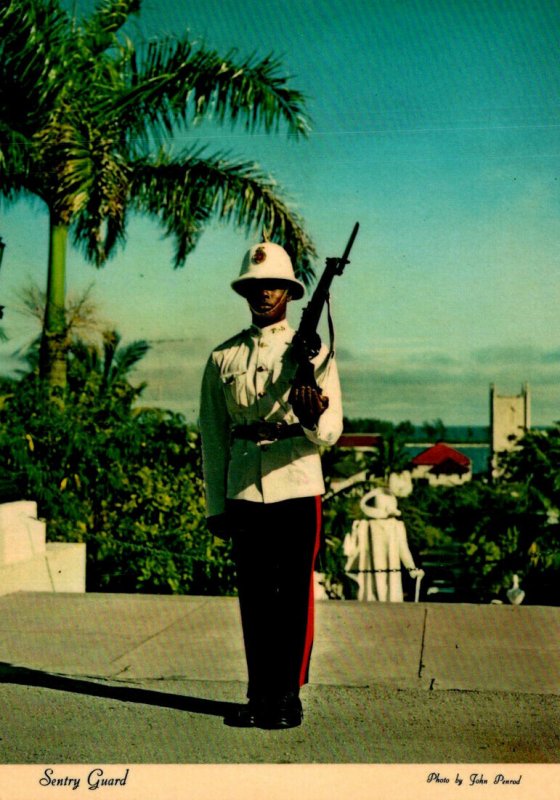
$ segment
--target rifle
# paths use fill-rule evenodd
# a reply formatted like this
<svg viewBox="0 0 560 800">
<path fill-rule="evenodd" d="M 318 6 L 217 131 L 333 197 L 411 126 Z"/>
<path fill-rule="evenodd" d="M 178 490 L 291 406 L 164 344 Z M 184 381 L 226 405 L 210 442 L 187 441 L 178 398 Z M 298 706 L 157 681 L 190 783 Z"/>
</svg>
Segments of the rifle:
<svg viewBox="0 0 560 800">
<path fill-rule="evenodd" d="M 317 330 L 323 309 L 329 298 L 329 290 L 334 277 L 342 274 L 346 265 L 350 262 L 348 258 L 359 228 L 360 223 L 356 222 L 342 256 L 338 257 L 327 257 L 325 268 L 309 302 L 303 311 L 299 327 L 292 341 L 293 353 L 298 364 L 289 397 L 291 403 L 296 386 L 309 386 L 320 392 L 314 374 L 314 368 L 310 361 L 320 352 L 321 342 Z"/>
</svg>

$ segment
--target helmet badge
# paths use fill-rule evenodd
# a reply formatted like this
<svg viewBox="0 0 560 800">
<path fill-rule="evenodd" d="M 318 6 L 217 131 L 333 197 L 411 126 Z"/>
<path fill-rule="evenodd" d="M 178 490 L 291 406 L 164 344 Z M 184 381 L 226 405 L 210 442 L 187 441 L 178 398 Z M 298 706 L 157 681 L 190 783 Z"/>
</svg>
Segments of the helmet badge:
<svg viewBox="0 0 560 800">
<path fill-rule="evenodd" d="M 266 260 L 267 256 L 265 249 L 262 247 L 257 247 L 254 252 L 251 259 L 252 263 L 257 265 L 262 263 Z"/>
</svg>

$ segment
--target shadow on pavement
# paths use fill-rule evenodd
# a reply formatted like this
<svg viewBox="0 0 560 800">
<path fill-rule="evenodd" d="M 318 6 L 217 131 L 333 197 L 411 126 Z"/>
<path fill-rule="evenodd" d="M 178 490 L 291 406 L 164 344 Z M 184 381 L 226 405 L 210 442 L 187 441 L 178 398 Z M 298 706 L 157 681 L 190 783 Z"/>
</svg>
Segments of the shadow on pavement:
<svg viewBox="0 0 560 800">
<path fill-rule="evenodd" d="M 117 686 L 45 672 L 39 670 L 15 666 L 5 662 L 0 662 L 0 683 L 6 683 L 44 688 L 122 701 L 176 709 L 190 712 L 225 717 L 238 708 L 240 704 L 222 701 L 217 701 L 126 686 Z"/>
</svg>

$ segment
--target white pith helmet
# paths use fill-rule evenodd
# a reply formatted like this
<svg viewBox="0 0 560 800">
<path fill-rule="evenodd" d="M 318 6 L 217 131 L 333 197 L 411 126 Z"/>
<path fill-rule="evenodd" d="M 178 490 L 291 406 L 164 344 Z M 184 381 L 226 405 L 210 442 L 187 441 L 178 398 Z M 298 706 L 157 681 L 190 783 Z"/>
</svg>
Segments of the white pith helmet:
<svg viewBox="0 0 560 800">
<path fill-rule="evenodd" d="M 305 291 L 304 284 L 296 278 L 290 257 L 286 251 L 280 245 L 270 242 L 264 242 L 253 246 L 248 250 L 243 259 L 239 277 L 231 283 L 232 288 L 243 297 L 249 281 L 263 279 L 287 282 L 290 292 L 293 299 L 300 299 Z"/>
</svg>

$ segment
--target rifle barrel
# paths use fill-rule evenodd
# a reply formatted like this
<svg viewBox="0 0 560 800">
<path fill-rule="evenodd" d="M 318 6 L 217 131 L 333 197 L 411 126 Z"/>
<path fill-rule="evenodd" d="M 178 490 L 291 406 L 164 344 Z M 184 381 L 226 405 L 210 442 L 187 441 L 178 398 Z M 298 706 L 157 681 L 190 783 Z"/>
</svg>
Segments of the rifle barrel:
<svg viewBox="0 0 560 800">
<path fill-rule="evenodd" d="M 315 336 L 323 308 L 328 298 L 330 286 L 335 276 L 343 273 L 344 268 L 349 261 L 348 257 L 359 229 L 359 222 L 356 222 L 344 251 L 340 259 L 334 258 L 327 258 L 327 263 L 308 304 L 303 311 L 300 325 L 298 329 L 298 336 L 303 339 Z"/>
</svg>

